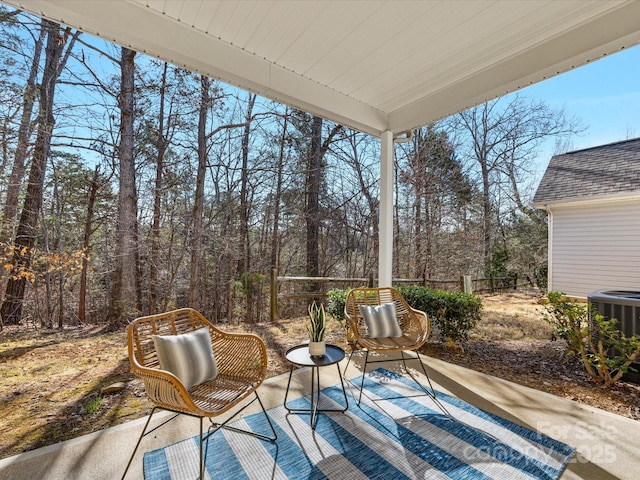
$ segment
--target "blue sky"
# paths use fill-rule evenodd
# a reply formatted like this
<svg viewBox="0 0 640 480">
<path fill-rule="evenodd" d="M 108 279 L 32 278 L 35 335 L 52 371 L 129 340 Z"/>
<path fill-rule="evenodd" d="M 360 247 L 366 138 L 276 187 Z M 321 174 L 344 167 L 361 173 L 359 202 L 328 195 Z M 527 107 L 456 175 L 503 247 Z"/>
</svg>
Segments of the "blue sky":
<svg viewBox="0 0 640 480">
<path fill-rule="evenodd" d="M 588 128 L 582 135 L 573 139 L 572 150 L 591 147 L 636 137 L 640 137 L 640 45 L 616 53 L 589 64 L 521 90 L 521 95 L 545 100 L 553 108 L 565 108 L 567 114 L 581 119 Z M 543 147 L 538 160 L 540 164 L 539 168 L 543 173 L 554 151 L 554 142 L 550 142 Z"/>
</svg>

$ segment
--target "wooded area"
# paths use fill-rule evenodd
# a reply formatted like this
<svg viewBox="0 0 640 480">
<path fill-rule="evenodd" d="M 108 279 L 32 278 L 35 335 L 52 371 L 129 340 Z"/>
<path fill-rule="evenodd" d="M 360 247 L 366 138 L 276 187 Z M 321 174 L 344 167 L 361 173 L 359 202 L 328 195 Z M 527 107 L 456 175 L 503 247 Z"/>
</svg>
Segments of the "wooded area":
<svg viewBox="0 0 640 480">
<path fill-rule="evenodd" d="M 137 316 L 189 305 L 215 321 L 257 320 L 268 303 L 268 282 L 263 281 L 275 267 L 281 276 L 369 277 L 377 272 L 380 140 L 62 26 L 3 7 L 0 11 L 0 96 L 0 197 L 3 203 L 0 235 L 3 269 L 0 281 L 2 324 L 30 323 L 44 327 L 106 322 L 115 330 Z M 529 208 L 536 148 L 549 136 L 565 140 L 582 129 L 579 122 L 537 100 L 511 95 L 417 130 L 396 146 L 394 276 L 426 278 L 533 276 L 534 269 L 546 264 L 546 213 Z"/>
</svg>

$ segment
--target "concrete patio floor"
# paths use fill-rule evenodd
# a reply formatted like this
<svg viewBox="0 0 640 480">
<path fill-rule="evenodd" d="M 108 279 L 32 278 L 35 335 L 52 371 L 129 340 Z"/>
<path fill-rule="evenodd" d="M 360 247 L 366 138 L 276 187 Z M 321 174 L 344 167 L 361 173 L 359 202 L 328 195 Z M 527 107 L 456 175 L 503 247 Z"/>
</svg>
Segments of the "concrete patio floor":
<svg viewBox="0 0 640 480">
<path fill-rule="evenodd" d="M 435 359 L 426 358 L 426 366 L 435 388 L 458 397 L 478 407 L 577 447 L 577 451 L 561 478 L 562 480 L 583 479 L 588 480 L 637 479 L 640 473 L 640 422 L 636 421 Z M 142 418 L 112 428 L 15 456 L 0 460 L 0 480 L 72 480 L 108 480 L 120 478 L 146 419 Z M 144 438 L 126 478 L 136 480 L 143 479 L 142 460 L 143 453 L 198 434 L 198 419 L 182 416 Z M 265 381 L 258 392 L 267 409 L 282 403 L 287 383 L 288 373 Z M 309 393 L 310 377 L 308 368 L 295 371 L 288 400 Z M 321 387 L 332 385 L 339 381 L 336 367 L 331 366 L 321 369 Z M 354 355 L 355 365 L 349 366 L 348 377 L 358 376 L 359 357 Z M 169 413 L 163 412 L 154 416 L 154 425 Z M 252 405 L 245 414 L 255 413 L 257 406 Z M 377 364 L 386 368 L 396 369 L 390 365 Z M 354 403 L 349 395 L 350 408 Z"/>
</svg>

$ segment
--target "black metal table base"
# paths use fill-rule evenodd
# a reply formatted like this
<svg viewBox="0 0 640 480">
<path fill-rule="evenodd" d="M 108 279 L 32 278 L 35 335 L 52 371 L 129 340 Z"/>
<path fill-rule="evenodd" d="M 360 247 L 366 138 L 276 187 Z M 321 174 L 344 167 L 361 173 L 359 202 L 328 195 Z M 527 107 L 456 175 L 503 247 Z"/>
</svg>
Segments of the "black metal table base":
<svg viewBox="0 0 640 480">
<path fill-rule="evenodd" d="M 306 414 L 310 414 L 310 426 L 314 431 L 317 423 L 318 414 L 331 412 L 344 413 L 348 408 L 348 401 L 341 371 L 337 362 L 333 362 L 326 365 L 302 365 L 311 367 L 311 385 L 310 408 L 292 408 L 287 405 L 287 401 L 294 368 L 294 365 L 300 365 L 292 361 L 284 401 L 284 407 L 289 413 Z M 319 408 L 320 396 L 320 375 L 319 371 L 321 367 L 330 365 L 335 364 L 339 374 L 340 382 L 345 403 L 345 408 Z"/>
</svg>

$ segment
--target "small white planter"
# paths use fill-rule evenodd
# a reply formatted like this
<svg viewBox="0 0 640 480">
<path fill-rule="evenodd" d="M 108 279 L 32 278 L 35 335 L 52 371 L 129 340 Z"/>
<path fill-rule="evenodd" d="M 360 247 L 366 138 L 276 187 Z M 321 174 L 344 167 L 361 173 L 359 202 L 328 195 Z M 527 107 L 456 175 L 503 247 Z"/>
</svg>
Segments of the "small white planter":
<svg viewBox="0 0 640 480">
<path fill-rule="evenodd" d="M 325 355 L 326 351 L 326 345 L 325 341 L 322 341 L 318 342 L 310 342 L 309 345 L 309 354 L 312 356 L 321 356 Z"/>
</svg>

